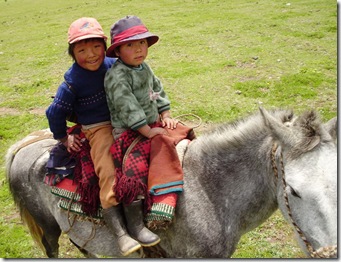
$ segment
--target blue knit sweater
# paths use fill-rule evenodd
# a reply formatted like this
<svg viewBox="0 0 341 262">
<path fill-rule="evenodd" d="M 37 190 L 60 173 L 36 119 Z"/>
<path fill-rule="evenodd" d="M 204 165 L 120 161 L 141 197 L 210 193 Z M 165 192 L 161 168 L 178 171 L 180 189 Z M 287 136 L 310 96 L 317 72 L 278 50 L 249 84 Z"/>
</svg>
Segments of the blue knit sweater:
<svg viewBox="0 0 341 262">
<path fill-rule="evenodd" d="M 106 57 L 103 63 L 97 71 L 90 71 L 82 68 L 76 63 L 73 64 L 64 75 L 65 80 L 59 87 L 52 103 L 45 112 L 48 119 L 49 125 L 55 139 L 59 139 L 64 138 L 67 134 L 66 132 L 67 128 L 66 118 L 73 110 L 77 117 L 77 122 L 83 125 L 87 125 L 106 121 L 110 121 L 110 114 L 107 103 L 104 87 L 104 77 L 106 72 L 117 59 Z M 69 86 L 73 87 L 70 90 Z"/>
</svg>

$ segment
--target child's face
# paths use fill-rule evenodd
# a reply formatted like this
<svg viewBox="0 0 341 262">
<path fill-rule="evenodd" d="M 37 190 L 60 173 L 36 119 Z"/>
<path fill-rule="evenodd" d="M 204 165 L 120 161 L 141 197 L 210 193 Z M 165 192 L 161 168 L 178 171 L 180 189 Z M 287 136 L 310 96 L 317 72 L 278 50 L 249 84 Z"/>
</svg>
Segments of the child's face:
<svg viewBox="0 0 341 262">
<path fill-rule="evenodd" d="M 90 40 L 86 41 L 84 40 L 76 43 L 73 51 L 74 53 L 75 59 L 78 64 L 78 65 L 87 70 L 94 71 L 98 70 L 102 63 L 103 63 L 105 56 L 105 48 L 103 43 L 102 40 L 92 39 L 94 40 Z"/>
<path fill-rule="evenodd" d="M 122 45 L 117 49 L 116 54 L 125 64 L 136 67 L 140 65 L 144 61 L 147 56 L 148 52 L 148 44 L 147 39 L 142 39 L 138 40 L 132 41 L 126 43 Z"/>
</svg>

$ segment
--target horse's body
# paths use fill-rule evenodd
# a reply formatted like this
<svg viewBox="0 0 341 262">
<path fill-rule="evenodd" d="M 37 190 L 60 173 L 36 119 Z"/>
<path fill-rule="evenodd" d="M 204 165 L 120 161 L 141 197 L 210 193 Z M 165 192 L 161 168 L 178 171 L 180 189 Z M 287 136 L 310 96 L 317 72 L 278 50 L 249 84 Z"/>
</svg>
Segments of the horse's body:
<svg viewBox="0 0 341 262">
<path fill-rule="evenodd" d="M 160 246 L 167 257 L 204 257 L 208 258 L 231 257 L 241 236 L 264 222 L 279 207 L 285 218 L 296 226 L 306 239 L 306 244 L 299 237 L 302 248 L 308 255 L 317 250 L 337 245 L 337 167 L 336 118 L 325 124 L 319 122 L 313 111 L 295 119 L 290 111 L 277 110 L 270 113 L 261 109 L 261 114 L 257 114 L 232 124 L 222 126 L 201 136 L 190 143 L 183 160 L 184 178 L 184 192 L 179 196 L 176 211 L 176 221 L 165 231 L 157 232 L 161 238 Z M 57 207 L 58 198 L 50 194 L 50 187 L 42 182 L 45 172 L 45 165 L 49 155 L 48 151 L 56 142 L 52 139 L 45 139 L 22 147 L 14 154 L 23 142 L 21 141 L 11 147 L 7 156 L 8 162 L 8 177 L 11 191 L 24 219 L 42 242 L 48 257 L 58 256 L 58 239 L 61 231 L 67 232 L 70 239 L 86 253 L 117 257 L 120 256 L 114 237 L 105 226 L 95 226 L 89 221 L 77 221 L 71 226 L 67 213 Z M 283 192 L 287 194 L 291 216 L 289 216 Z M 42 231 L 38 232 L 34 225 L 39 225 Z M 276 179 L 274 170 L 278 170 Z"/>
</svg>

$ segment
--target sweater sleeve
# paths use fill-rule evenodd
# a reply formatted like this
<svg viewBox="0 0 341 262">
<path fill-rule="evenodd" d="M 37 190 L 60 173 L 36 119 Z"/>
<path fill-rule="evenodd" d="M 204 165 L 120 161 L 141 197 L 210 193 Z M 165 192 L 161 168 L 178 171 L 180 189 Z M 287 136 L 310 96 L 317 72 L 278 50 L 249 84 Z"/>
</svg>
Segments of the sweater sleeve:
<svg viewBox="0 0 341 262">
<path fill-rule="evenodd" d="M 66 119 L 69 114 L 73 111 L 73 106 L 75 102 L 75 96 L 72 92 L 68 87 L 64 81 L 59 87 L 53 101 L 46 111 L 46 115 L 49 123 L 50 129 L 55 139 L 61 139 L 67 135 L 67 126 Z"/>
<path fill-rule="evenodd" d="M 170 100 L 169 100 L 167 95 L 164 90 L 163 86 L 160 80 L 154 75 L 153 76 L 153 91 L 159 94 L 157 100 L 156 98 L 158 109 L 158 113 L 160 114 L 165 111 L 168 110 L 170 110 Z"/>
</svg>

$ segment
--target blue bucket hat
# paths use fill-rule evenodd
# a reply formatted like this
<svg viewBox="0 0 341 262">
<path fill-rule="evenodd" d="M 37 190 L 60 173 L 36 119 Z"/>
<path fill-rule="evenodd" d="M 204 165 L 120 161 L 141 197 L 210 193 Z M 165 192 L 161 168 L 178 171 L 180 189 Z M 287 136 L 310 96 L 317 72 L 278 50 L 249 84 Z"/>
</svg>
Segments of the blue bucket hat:
<svg viewBox="0 0 341 262">
<path fill-rule="evenodd" d="M 115 48 L 127 42 L 146 38 L 149 46 L 153 45 L 158 41 L 159 37 L 149 32 L 147 28 L 138 17 L 134 16 L 127 16 L 117 21 L 112 27 L 110 31 L 111 39 L 111 46 L 107 49 L 106 54 L 109 57 L 116 57 L 115 51 L 114 53 Z"/>
</svg>

